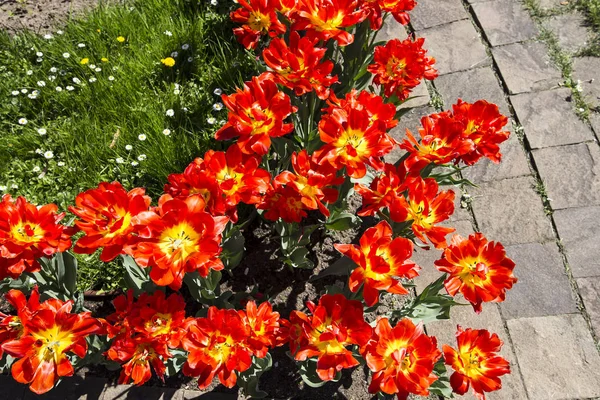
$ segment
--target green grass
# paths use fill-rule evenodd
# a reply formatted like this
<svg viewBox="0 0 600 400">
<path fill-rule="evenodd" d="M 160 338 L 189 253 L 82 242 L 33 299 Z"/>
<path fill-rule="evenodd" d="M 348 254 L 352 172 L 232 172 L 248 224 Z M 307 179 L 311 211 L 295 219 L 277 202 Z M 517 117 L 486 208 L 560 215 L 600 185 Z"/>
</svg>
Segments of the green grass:
<svg viewBox="0 0 600 400">
<path fill-rule="evenodd" d="M 576 4 L 577 9 L 583 13 L 589 26 L 593 33 L 593 38 L 585 49 L 581 51 L 581 55 L 600 57 L 600 0 L 579 0 Z"/>
<path fill-rule="evenodd" d="M 217 87 L 228 93 L 254 73 L 254 63 L 233 37 L 227 7 L 216 8 L 195 0 L 138 0 L 119 5 L 101 5 L 82 19 L 69 21 L 48 39 L 25 31 L 12 38 L 5 33 L 0 34 L 0 177 L 0 191 L 25 196 L 34 203 L 56 203 L 64 211 L 79 192 L 96 186 L 101 181 L 119 180 L 128 188 L 144 186 L 155 199 L 160 193 L 168 174 L 181 171 L 196 157 L 200 156 L 209 148 L 220 148 L 211 138 L 228 113 L 213 109 L 213 104 L 221 100 L 213 92 Z M 117 284 L 119 271 L 112 266 L 101 265 L 95 257 L 82 258 L 80 287 L 84 288 L 100 281 L 106 289 Z M 174 68 L 166 67 L 159 61 L 177 51 Z M 26 125 L 18 124 L 21 118 L 27 119 Z M 83 58 L 89 58 L 87 65 L 80 64 Z M 117 39 L 120 35 L 127 39 L 121 43 Z M 168 136 L 162 133 L 166 128 L 172 133 Z M 174 116 L 167 116 L 167 110 L 173 110 Z M 52 159 L 43 155 L 52 151 Z M 35 89 L 40 93 L 32 99 Z M 44 136 L 38 132 L 45 128 Z"/>
</svg>

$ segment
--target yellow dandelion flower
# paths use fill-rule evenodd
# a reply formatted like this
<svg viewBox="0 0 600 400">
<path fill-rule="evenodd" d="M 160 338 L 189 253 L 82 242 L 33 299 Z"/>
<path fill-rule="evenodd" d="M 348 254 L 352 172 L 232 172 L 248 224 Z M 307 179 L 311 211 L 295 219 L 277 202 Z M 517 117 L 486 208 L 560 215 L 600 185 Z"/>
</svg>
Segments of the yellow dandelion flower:
<svg viewBox="0 0 600 400">
<path fill-rule="evenodd" d="M 103 62 L 108 62 L 109 61 L 108 58 L 104 57 L 102 57 L 101 60 Z"/>
<path fill-rule="evenodd" d="M 89 58 L 82 58 L 80 62 L 81 65 L 84 65 L 89 63 Z"/>
<path fill-rule="evenodd" d="M 121 36 L 118 36 L 116 39 L 117 41 L 121 43 L 125 42 L 126 38 L 125 40 L 125 37 Z"/>
<path fill-rule="evenodd" d="M 168 58 L 161 59 L 161 63 L 168 67 L 173 67 L 175 64 L 176 63 L 174 58 L 170 57 L 166 57 Z"/>
<path fill-rule="evenodd" d="M 97 29 L 97 32 L 100 33 L 101 31 L 101 29 Z"/>
</svg>

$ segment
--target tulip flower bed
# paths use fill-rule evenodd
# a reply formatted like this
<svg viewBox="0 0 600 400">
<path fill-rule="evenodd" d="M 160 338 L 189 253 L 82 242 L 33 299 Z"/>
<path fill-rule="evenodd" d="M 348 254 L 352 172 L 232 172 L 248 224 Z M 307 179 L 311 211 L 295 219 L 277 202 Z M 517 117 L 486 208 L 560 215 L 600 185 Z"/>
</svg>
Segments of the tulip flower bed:
<svg viewBox="0 0 600 400">
<path fill-rule="evenodd" d="M 69 210 L 75 219 L 68 225 L 55 205 L 35 206 L 22 197 L 3 196 L 0 208 L 0 286 L 15 311 L 0 315 L 0 366 L 37 394 L 45 393 L 85 364 L 120 370 L 119 382 L 143 385 L 154 376 L 160 379 L 179 374 L 196 379 L 201 390 L 218 381 L 228 388 L 238 385 L 247 397 L 275 397 L 262 390 L 261 375 L 273 377 L 280 363 L 272 354 L 292 360 L 304 385 L 316 388 L 341 379 L 354 368 L 368 370 L 368 392 L 382 398 L 473 393 L 479 398 L 501 388 L 501 376 L 509 372 L 509 363 L 499 354 L 502 344 L 496 333 L 457 326 L 456 343 L 439 343 L 424 330 L 428 321 L 449 318 L 451 307 L 470 305 L 479 314 L 484 302 L 501 302 L 516 280 L 502 244 L 488 240 L 482 233 L 446 239 L 455 229 L 442 224 L 455 212 L 452 185 L 469 183 L 460 178 L 460 171 L 485 157 L 500 162 L 499 144 L 508 138 L 507 119 L 485 99 L 469 104 L 458 99 L 451 110 L 430 115 L 401 142 L 388 135 L 404 113 L 399 107 L 422 80 L 436 79 L 435 61 L 423 47 L 423 38 L 377 42 L 375 38 L 383 23 L 408 23 L 414 0 L 240 0 L 231 14 L 239 44 L 255 54 L 262 72 L 222 99 L 229 118 L 214 136 L 225 144 L 226 151 L 209 150 L 180 173 L 170 174 L 162 195 L 154 202 L 141 187 L 126 190 L 120 182 L 104 182 L 78 195 Z M 97 253 L 103 262 L 119 262 L 126 282 L 108 314 L 95 316 L 85 309 L 83 294 L 77 291 L 77 254 Z M 426 268 L 439 270 L 439 278 L 417 294 L 410 281 Z M 440 252 L 435 265 L 416 265 L 411 259 L 415 247 Z M 287 279 L 288 292 L 261 290 L 279 277 Z M 304 308 L 292 295 L 308 284 L 317 289 L 309 294 Z M 383 160 L 397 146 L 405 152 L 394 165 Z M 338 257 L 314 253 L 332 242 Z M 288 386 L 284 379 L 274 384 Z"/>
</svg>

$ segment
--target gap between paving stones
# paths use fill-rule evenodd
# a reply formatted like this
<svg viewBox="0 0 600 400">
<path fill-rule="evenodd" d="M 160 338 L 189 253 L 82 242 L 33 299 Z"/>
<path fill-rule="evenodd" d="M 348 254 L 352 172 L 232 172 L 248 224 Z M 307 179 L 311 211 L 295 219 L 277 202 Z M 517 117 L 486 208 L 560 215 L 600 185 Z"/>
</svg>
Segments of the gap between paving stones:
<svg viewBox="0 0 600 400">
<path fill-rule="evenodd" d="M 522 144 L 534 178 L 543 185 L 543 181 L 532 154 L 532 149 L 526 137 L 523 133 L 524 131 L 508 95 L 509 91 L 507 86 L 503 79 L 498 66 L 491 50 L 492 46 L 472 6 L 468 0 L 462 0 L 467 12 L 480 35 L 487 52 L 491 59 L 491 65 L 495 75 L 503 90 L 510 112 L 512 118 L 521 129 L 517 129 L 521 134 L 518 135 L 521 143 Z M 555 242 L 558 247 L 567 276 L 571 285 L 578 308 L 586 322 L 589 330 L 596 345 L 596 349 L 600 352 L 600 345 L 599 338 L 594 330 L 589 313 L 586 309 L 580 292 L 578 283 L 574 277 L 569 264 L 564 247 L 562 245 L 559 233 L 553 217 L 553 210 L 551 205 L 544 196 L 540 196 L 545 209 L 550 211 L 549 216 L 555 238 Z M 503 318 L 505 330 L 508 332 L 508 326 L 501 309 L 500 310 Z M 477 219 L 473 213 L 474 223 L 478 230 Z M 509 333 L 508 335 L 511 345 L 514 349 L 514 344 Z M 596 144 L 598 144 L 598 139 L 596 136 Z M 590 121 L 585 121 L 588 125 Z"/>
</svg>

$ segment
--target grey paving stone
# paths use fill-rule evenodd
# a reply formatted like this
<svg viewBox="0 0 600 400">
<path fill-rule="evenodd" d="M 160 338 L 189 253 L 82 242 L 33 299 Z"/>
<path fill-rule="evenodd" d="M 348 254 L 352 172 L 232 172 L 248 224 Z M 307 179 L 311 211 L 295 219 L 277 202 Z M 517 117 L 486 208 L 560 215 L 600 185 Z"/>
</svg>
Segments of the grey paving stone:
<svg viewBox="0 0 600 400">
<path fill-rule="evenodd" d="M 492 48 L 492 53 L 504 81 L 508 89 L 510 94 L 513 94 L 548 89 L 556 85 L 563 80 L 560 71 L 551 63 L 546 46 L 542 43 L 538 42 L 526 42 L 524 43 L 516 43 L 504 46 Z"/>
<path fill-rule="evenodd" d="M 403 142 L 406 137 L 405 133 L 407 128 L 415 135 L 418 135 L 418 129 L 421 125 L 420 121 L 422 117 L 436 112 L 431 106 L 415 107 L 409 111 L 400 118 L 398 125 L 389 132 L 390 136 L 399 142 Z M 404 155 L 406 151 L 399 148 L 400 147 L 395 147 L 391 152 L 384 157 L 385 161 L 390 163 L 394 163 L 400 159 Z"/>
<path fill-rule="evenodd" d="M 521 380 L 515 356 L 503 324 L 497 305 L 493 303 L 483 303 L 483 310 L 480 314 L 476 314 L 471 307 L 463 306 L 454 307 L 451 311 L 451 320 L 435 321 L 426 325 L 427 334 L 437 336 L 439 347 L 443 344 L 449 344 L 456 349 L 456 341 L 455 336 L 457 324 L 464 328 L 485 329 L 497 334 L 504 343 L 500 353 L 505 358 L 511 363 L 511 373 L 501 377 L 502 383 L 502 388 L 498 391 L 486 393 L 486 399 L 491 400 L 526 400 L 527 398 L 523 383 Z M 476 400 L 472 393 L 468 393 L 463 396 L 459 396 L 455 395 L 455 398 L 462 399 Z M 461 298 L 460 301 L 465 302 Z"/>
<path fill-rule="evenodd" d="M 555 16 L 543 22 L 544 26 L 556 34 L 560 46 L 562 50 L 572 53 L 576 52 L 587 45 L 591 39 L 590 33 L 586 27 L 584 17 L 578 13 L 574 12 L 572 13 Z"/>
<path fill-rule="evenodd" d="M 413 280 L 416 286 L 417 292 L 421 292 L 425 287 L 439 278 L 443 274 L 438 271 L 434 264 L 435 261 L 441 258 L 443 251 L 439 249 L 432 248 L 426 250 L 416 247 L 411 258 L 411 260 L 421 267 L 419 274 L 420 275 Z M 471 221 L 467 220 L 462 221 L 450 222 L 443 224 L 443 226 L 455 227 L 456 232 L 448 235 L 446 240 L 450 240 L 453 235 L 458 234 L 464 237 L 467 237 L 474 232 Z"/>
<path fill-rule="evenodd" d="M 593 129 L 596 135 L 596 136 L 600 136 L 600 113 L 598 112 L 591 112 L 590 115 L 590 121 Z"/>
<path fill-rule="evenodd" d="M 24 400 L 96 400 L 103 399 L 103 390 L 107 381 L 101 378 L 87 377 L 83 378 L 79 376 L 75 376 L 62 380 L 55 388 L 43 395 L 38 395 L 27 389 L 24 394 Z"/>
<path fill-rule="evenodd" d="M 468 102 L 474 102 L 478 100 L 484 100 L 496 104 L 504 115 L 508 115 L 509 111 L 505 99 L 504 94 L 495 75 L 490 67 L 482 67 L 440 76 L 433 82 L 441 95 L 443 100 L 445 109 L 452 110 L 452 105 L 456 103 L 459 98 Z"/>
<path fill-rule="evenodd" d="M 510 121 L 508 130 L 512 132 L 508 140 L 501 144 L 502 161 L 498 164 L 493 162 L 487 158 L 483 158 L 474 165 L 465 169 L 462 175 L 476 184 L 521 176 L 530 175 L 530 171 L 525 154 L 524 150 L 512 128 Z"/>
<path fill-rule="evenodd" d="M 600 207 L 594 206 L 590 207 L 570 208 L 555 211 L 553 216 L 557 229 L 559 237 L 565 249 L 568 262 L 574 277 L 583 277 L 600 276 L 600 229 Z"/>
<path fill-rule="evenodd" d="M 414 29 L 418 31 L 427 28 L 469 18 L 469 17 L 460 0 L 421 0 L 415 8 L 410 12 L 411 24 Z"/>
<path fill-rule="evenodd" d="M 556 243 L 550 242 L 545 244 L 533 243 L 506 247 L 507 254 L 516 264 L 514 273 L 519 280 L 507 294 L 507 301 L 500 304 L 504 318 L 509 319 L 574 313 L 578 311 L 568 278 L 565 271 Z"/>
<path fill-rule="evenodd" d="M 519 121 L 523 127 L 527 138 L 532 148 L 539 148 L 584 142 L 593 139 L 592 133 L 588 126 L 575 115 L 571 101 L 571 91 L 567 88 L 529 93 L 512 96 L 510 98 Z"/>
<path fill-rule="evenodd" d="M 8 399 L 21 400 L 24 398 L 25 392 L 26 391 L 30 392 L 26 385 L 21 384 L 15 381 L 12 377 L 9 371 L 9 375 L 0 375 L 0 389 L 1 393 L 0 397 L 5 396 L 4 398 Z"/>
<path fill-rule="evenodd" d="M 399 107 L 400 109 L 420 107 L 427 106 L 430 101 L 430 96 L 426 84 L 423 80 L 418 86 L 414 88 L 410 94 L 410 97 L 403 103 Z"/>
<path fill-rule="evenodd" d="M 583 300 L 584 306 L 591 320 L 592 326 L 597 335 L 600 334 L 600 276 L 597 277 L 583 278 L 576 279 L 578 285 L 580 294 Z"/>
<path fill-rule="evenodd" d="M 571 207 L 580 207 L 600 204 L 600 150 L 597 143 L 592 142 L 574 145 L 533 150 L 533 156 L 543 181 L 544 181 L 551 206 L 555 210 Z"/>
<path fill-rule="evenodd" d="M 377 32 L 376 41 L 387 41 L 395 39 L 405 40 L 408 36 L 406 29 L 403 25 L 399 23 L 392 18 L 388 18 L 382 28 Z"/>
<path fill-rule="evenodd" d="M 470 188 L 469 192 L 473 198 L 473 209 L 479 228 L 489 240 L 499 241 L 505 246 L 516 244 L 538 242 L 542 243 L 554 239 L 550 220 L 546 217 L 540 197 L 533 189 L 534 181 L 532 177 L 519 177 L 481 184 L 478 188 Z"/>
<path fill-rule="evenodd" d="M 568 314 L 568 315 L 526 318 L 506 321 L 515 347 L 515 351 L 530 399 L 577 399 L 592 398 L 600 395 L 600 358 L 586 323 L 582 316 L 578 314 Z"/>
<path fill-rule="evenodd" d="M 474 4 L 472 7 L 480 24 L 487 38 L 492 46 L 498 46 L 528 40 L 534 38 L 538 32 L 535 25 L 521 3 L 502 0 L 496 0 L 487 2 Z"/>
<path fill-rule="evenodd" d="M 573 59 L 573 75 L 574 79 L 579 80 L 582 88 L 585 101 L 593 107 L 600 107 L 600 58 L 596 57 L 578 57 Z"/>
<path fill-rule="evenodd" d="M 436 67 L 440 75 L 469 69 L 481 66 L 490 65 L 491 61 L 487 55 L 483 44 L 479 35 L 470 20 L 463 20 L 423 30 L 418 34 L 425 38 L 424 47 L 428 49 L 428 54 L 436 59 Z"/>
</svg>

